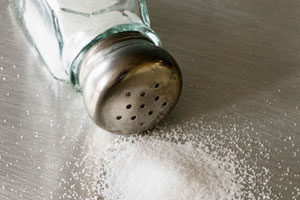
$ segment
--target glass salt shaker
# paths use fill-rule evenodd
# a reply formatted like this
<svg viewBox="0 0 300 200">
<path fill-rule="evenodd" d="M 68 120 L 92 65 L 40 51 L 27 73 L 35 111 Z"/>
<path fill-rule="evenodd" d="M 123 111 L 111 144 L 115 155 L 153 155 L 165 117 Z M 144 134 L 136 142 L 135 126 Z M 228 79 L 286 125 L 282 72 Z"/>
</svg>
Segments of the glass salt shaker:
<svg viewBox="0 0 300 200">
<path fill-rule="evenodd" d="M 145 0 L 12 0 L 11 2 L 21 26 L 53 77 L 66 82 L 71 82 L 76 90 L 82 93 L 86 108 L 90 116 L 98 126 L 112 132 L 124 134 L 135 133 L 148 129 L 165 117 L 174 107 L 180 96 L 182 85 L 181 73 L 176 62 L 169 53 L 162 49 L 160 40 L 156 33 L 150 28 L 150 23 Z"/>
</svg>

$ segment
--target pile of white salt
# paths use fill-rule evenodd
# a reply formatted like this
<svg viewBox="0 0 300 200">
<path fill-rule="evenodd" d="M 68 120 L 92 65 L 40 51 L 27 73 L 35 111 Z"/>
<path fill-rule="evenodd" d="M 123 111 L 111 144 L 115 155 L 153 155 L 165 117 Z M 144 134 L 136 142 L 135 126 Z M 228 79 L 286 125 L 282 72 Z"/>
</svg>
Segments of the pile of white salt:
<svg viewBox="0 0 300 200">
<path fill-rule="evenodd" d="M 237 178 L 235 172 L 235 167 L 233 163 L 228 162 L 215 159 L 207 153 L 193 145 L 190 141 L 183 144 L 177 144 L 173 142 L 147 138 L 141 138 L 140 140 L 120 141 L 111 146 L 104 157 L 103 175 L 99 178 L 98 193 L 103 196 L 105 200 L 113 200 L 117 199 L 128 200 L 152 200 L 156 199 L 171 200 L 189 200 L 212 199 L 234 199 L 241 195 L 241 185 L 237 183 Z"/>
<path fill-rule="evenodd" d="M 271 189 L 268 185 L 270 178 L 269 170 L 262 166 L 257 165 L 257 160 L 264 159 L 263 155 L 268 155 L 262 143 L 253 140 L 253 135 L 244 134 L 242 139 L 240 134 L 235 134 L 236 131 L 247 132 L 249 128 L 238 128 L 234 125 L 228 128 L 216 129 L 209 126 L 205 126 L 197 122 L 179 126 L 171 127 L 166 126 L 158 128 L 144 135 L 136 135 L 128 137 L 118 136 L 109 137 L 105 134 L 95 134 L 85 140 L 86 144 L 82 146 L 80 156 L 74 157 L 75 161 L 70 180 L 63 180 L 60 187 L 67 191 L 60 199 L 109 200 L 197 200 L 233 199 L 237 200 L 246 199 L 271 199 Z M 262 153 L 258 155 L 252 150 L 251 144 Z M 239 145 L 248 146 L 246 148 Z M 248 158 L 252 155 L 253 159 Z"/>
</svg>

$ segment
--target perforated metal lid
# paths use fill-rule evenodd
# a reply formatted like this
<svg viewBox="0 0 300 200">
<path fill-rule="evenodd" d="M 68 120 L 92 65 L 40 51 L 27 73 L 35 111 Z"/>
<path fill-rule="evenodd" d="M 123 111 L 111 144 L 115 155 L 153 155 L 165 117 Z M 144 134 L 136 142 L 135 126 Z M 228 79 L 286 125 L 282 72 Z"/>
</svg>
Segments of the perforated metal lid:
<svg viewBox="0 0 300 200">
<path fill-rule="evenodd" d="M 89 114 L 96 124 L 102 128 L 115 133 L 126 134 L 141 132 L 151 127 L 165 117 L 174 107 L 180 95 L 182 86 L 182 79 L 180 71 L 176 62 L 171 55 L 161 48 L 157 47 L 139 33 L 133 32 L 128 32 L 114 35 L 99 43 L 90 49 L 81 65 L 79 80 L 83 91 L 84 102 Z"/>
</svg>

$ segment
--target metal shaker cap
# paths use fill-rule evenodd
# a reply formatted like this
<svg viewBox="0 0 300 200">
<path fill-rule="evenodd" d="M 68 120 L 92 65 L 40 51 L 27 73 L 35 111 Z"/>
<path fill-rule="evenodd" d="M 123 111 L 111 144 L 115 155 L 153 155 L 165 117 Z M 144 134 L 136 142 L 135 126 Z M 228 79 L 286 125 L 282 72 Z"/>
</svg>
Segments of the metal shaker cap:
<svg viewBox="0 0 300 200">
<path fill-rule="evenodd" d="M 80 67 L 79 78 L 80 85 L 82 89 L 84 102 L 89 115 L 98 126 L 114 133 L 124 134 L 137 133 L 150 128 L 167 116 L 168 113 L 173 109 L 179 98 L 182 87 L 182 78 L 181 73 L 177 64 L 170 54 L 163 49 L 154 45 L 153 43 L 138 32 L 127 32 L 115 34 L 96 44 L 88 51 Z"/>
</svg>

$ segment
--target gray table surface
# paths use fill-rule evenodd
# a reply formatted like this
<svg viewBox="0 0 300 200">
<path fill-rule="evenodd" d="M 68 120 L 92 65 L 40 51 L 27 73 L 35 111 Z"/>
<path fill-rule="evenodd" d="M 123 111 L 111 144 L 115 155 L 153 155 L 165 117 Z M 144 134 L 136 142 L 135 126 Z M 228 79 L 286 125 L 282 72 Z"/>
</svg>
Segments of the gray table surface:
<svg viewBox="0 0 300 200">
<path fill-rule="evenodd" d="M 268 159 L 261 159 L 258 164 L 271 170 L 272 176 L 269 184 L 272 188 L 271 199 L 300 199 L 300 129 L 300 0 L 281 1 L 277 0 L 177 0 L 148 0 L 153 29 L 157 31 L 161 38 L 165 48 L 171 52 L 181 66 L 184 82 L 182 97 L 177 106 L 166 121 L 171 124 L 187 123 L 191 120 L 198 120 L 211 126 L 226 126 L 233 123 L 251 127 L 249 130 L 237 131 L 233 134 L 247 135 L 264 142 L 270 154 Z M 94 134 L 109 135 L 95 127 L 85 112 L 80 95 L 75 93 L 70 85 L 55 81 L 44 68 L 18 27 L 5 0 L 0 0 L 0 7 L 0 196 L 0 200 L 29 199 L 59 199 L 66 188 L 57 186 L 69 177 L 72 166 L 70 159 L 85 143 L 87 137 Z M 255 129 L 257 134 L 251 135 L 251 128 Z M 253 148 L 257 153 L 261 150 Z"/>
</svg>

